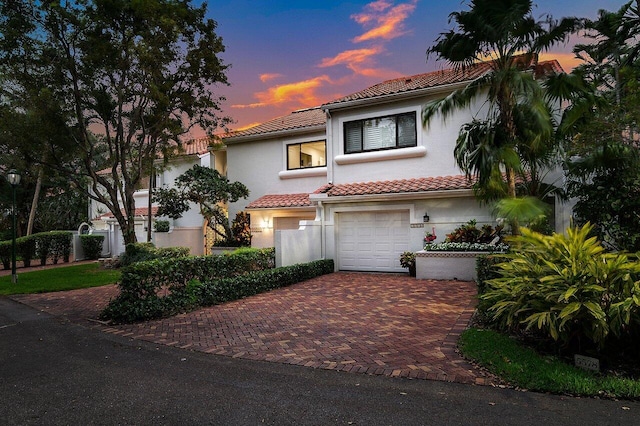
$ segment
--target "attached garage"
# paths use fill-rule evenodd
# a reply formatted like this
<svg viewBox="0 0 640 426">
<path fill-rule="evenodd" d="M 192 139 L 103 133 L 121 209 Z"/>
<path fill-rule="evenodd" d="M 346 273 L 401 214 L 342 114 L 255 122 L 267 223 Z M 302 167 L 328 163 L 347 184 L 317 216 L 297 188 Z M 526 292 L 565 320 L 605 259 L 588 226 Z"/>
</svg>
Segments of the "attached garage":
<svg viewBox="0 0 640 426">
<path fill-rule="evenodd" d="M 376 211 L 336 213 L 337 224 L 336 235 L 338 269 L 348 271 L 389 272 L 406 272 L 399 264 L 400 253 L 409 250 L 410 220 L 408 209 L 398 211 Z"/>
</svg>

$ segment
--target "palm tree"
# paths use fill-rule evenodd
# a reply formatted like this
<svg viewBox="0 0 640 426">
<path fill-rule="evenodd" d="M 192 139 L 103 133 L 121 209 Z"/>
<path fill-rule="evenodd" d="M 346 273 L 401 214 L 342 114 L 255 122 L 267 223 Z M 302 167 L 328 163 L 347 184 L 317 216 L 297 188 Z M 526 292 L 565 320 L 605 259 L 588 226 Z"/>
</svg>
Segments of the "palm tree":
<svg viewBox="0 0 640 426">
<path fill-rule="evenodd" d="M 465 87 L 455 91 L 445 98 L 428 103 L 423 110 L 423 123 L 426 127 L 438 112 L 445 119 L 456 110 L 466 108 L 476 99 L 485 98 L 489 109 L 486 117 L 475 119 L 461 127 L 454 153 L 457 163 L 468 177 L 476 176 L 481 199 L 487 200 L 516 196 L 516 173 L 522 171 L 524 165 L 528 165 L 528 173 L 536 172 L 552 158 L 554 123 L 552 110 L 543 88 L 537 80 L 537 58 L 539 53 L 564 40 L 579 27 L 580 21 L 575 18 L 565 18 L 558 22 L 548 16 L 542 21 L 536 21 L 532 15 L 532 2 L 528 0 L 472 0 L 468 11 L 450 13 L 450 21 L 456 22 L 456 28 L 440 35 L 435 44 L 427 50 L 427 57 L 433 55 L 448 62 L 456 71 L 476 66 L 481 62 L 488 64 L 488 71 Z M 506 177 L 506 185 L 503 178 L 503 170 Z"/>
</svg>

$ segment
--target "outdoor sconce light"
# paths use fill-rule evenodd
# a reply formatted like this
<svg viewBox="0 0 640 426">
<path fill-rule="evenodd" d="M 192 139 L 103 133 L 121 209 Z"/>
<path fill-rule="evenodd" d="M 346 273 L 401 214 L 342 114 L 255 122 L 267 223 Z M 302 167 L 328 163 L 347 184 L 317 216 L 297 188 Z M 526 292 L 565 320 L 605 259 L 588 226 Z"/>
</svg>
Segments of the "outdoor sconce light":
<svg viewBox="0 0 640 426">
<path fill-rule="evenodd" d="M 426 223 L 430 221 L 430 216 L 429 218 L 428 212 L 425 212 L 424 216 L 423 217 L 423 222 Z"/>
<path fill-rule="evenodd" d="M 12 265 L 12 284 L 17 284 L 18 279 L 16 271 L 16 202 L 16 187 L 20 184 L 21 176 L 16 170 L 12 169 L 7 173 L 7 182 L 11 185 L 12 191 L 12 253 L 11 257 Z"/>
</svg>

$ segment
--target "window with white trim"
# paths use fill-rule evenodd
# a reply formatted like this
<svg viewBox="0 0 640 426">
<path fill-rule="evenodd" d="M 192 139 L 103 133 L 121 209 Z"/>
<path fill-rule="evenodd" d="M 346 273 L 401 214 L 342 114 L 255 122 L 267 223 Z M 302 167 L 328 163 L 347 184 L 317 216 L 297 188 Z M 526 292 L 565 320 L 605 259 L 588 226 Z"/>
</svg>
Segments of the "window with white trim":
<svg viewBox="0 0 640 426">
<path fill-rule="evenodd" d="M 345 154 L 411 147 L 417 146 L 416 112 L 405 113 L 368 119 L 344 122 L 344 137 L 345 143 L 344 150 Z"/>
<path fill-rule="evenodd" d="M 287 170 L 292 170 L 317 167 L 326 167 L 326 140 L 321 141 L 307 142 L 287 145 Z"/>
</svg>

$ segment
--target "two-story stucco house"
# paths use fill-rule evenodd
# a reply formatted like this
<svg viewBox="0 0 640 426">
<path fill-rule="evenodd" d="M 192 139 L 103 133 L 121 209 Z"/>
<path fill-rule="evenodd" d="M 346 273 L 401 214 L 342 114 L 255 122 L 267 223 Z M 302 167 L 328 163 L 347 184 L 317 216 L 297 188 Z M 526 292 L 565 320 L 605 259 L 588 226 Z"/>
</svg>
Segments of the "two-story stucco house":
<svg viewBox="0 0 640 426">
<path fill-rule="evenodd" d="M 480 206 L 473 194 L 472 185 L 456 165 L 453 152 L 460 127 L 482 112 L 482 104 L 478 103 L 446 120 L 434 119 L 427 128 L 422 125 L 421 112 L 426 102 L 443 97 L 489 71 L 489 64 L 479 64 L 462 71 L 446 70 L 389 80 L 315 108 L 300 111 L 224 137 L 227 147 L 228 173 L 230 180 L 243 182 L 251 191 L 250 198 L 230 205 L 230 216 L 243 209 L 250 213 L 254 246 L 275 246 L 278 264 L 288 264 L 322 258 L 334 258 L 337 270 L 403 272 L 398 259 L 403 250 L 421 250 L 425 232 L 434 228 L 439 241 L 461 223 L 474 219 L 481 223 L 494 223 L 494 218 L 488 208 Z M 561 207 L 556 207 L 556 229 L 564 228 L 566 218 Z M 539 65 L 560 73 L 561 68 L 555 60 Z"/>
</svg>

